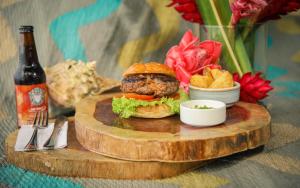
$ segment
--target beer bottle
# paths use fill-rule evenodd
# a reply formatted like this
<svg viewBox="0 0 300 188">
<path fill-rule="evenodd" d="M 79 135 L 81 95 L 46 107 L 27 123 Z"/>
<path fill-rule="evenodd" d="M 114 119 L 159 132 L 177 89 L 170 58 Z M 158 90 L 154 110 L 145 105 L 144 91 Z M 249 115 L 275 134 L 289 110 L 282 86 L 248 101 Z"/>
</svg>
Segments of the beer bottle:
<svg viewBox="0 0 300 188">
<path fill-rule="evenodd" d="M 20 35 L 19 58 L 19 64 L 16 71 L 14 76 L 15 88 L 17 110 L 18 126 L 20 127 L 23 125 L 29 125 L 33 123 L 33 120 L 37 111 L 48 111 L 48 96 L 46 84 L 46 76 L 44 71 L 39 63 L 38 57 L 35 44 L 33 33 L 33 26 L 21 26 L 19 29 Z"/>
</svg>

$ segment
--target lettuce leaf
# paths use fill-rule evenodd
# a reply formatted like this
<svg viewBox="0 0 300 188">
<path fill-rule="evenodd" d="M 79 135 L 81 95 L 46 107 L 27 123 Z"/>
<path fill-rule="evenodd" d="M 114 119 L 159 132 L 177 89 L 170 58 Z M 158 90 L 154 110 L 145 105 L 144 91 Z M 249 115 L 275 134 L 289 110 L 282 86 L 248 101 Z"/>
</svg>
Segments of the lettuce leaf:
<svg viewBox="0 0 300 188">
<path fill-rule="evenodd" d="M 117 114 L 118 114 L 123 118 L 128 118 L 134 114 L 136 110 L 137 107 L 142 106 L 152 106 L 161 104 L 165 104 L 169 106 L 171 111 L 178 114 L 180 109 L 180 103 L 189 99 L 187 94 L 180 90 L 179 95 L 180 93 L 180 98 L 176 99 L 164 97 L 159 100 L 155 101 L 149 101 L 133 99 L 129 99 L 124 97 L 118 98 L 113 98 L 112 103 L 112 111 Z"/>
</svg>

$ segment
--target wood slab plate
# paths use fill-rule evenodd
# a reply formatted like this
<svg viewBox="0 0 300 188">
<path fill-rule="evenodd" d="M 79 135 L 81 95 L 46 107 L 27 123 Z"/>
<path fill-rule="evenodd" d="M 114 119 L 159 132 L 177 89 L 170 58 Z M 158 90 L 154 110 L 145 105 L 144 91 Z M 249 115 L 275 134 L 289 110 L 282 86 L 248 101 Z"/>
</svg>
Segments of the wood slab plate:
<svg viewBox="0 0 300 188">
<path fill-rule="evenodd" d="M 68 147 L 63 149 L 43 151 L 27 152 L 15 152 L 14 147 L 18 131 L 11 133 L 7 138 L 5 143 L 6 149 L 6 157 L 9 162 L 19 167 L 26 169 L 51 175 L 59 176 L 80 177 L 99 178 L 122 179 L 153 179 L 164 178 L 178 175 L 192 169 L 197 168 L 205 162 L 179 163 L 146 162 L 137 162 L 118 160 L 107 157 L 88 151 L 81 146 L 76 139 L 75 132 L 74 123 L 70 121 L 68 132 Z"/>
<path fill-rule="evenodd" d="M 208 160 L 225 156 L 257 147 L 266 144 L 270 137 L 270 115 L 262 105 L 240 102 L 232 107 L 227 109 L 227 118 L 226 122 L 218 126 L 203 128 L 197 128 L 183 124 L 178 115 L 159 119 L 152 119 L 134 118 L 124 119 L 120 118 L 112 112 L 111 101 L 113 96 L 120 93 L 89 97 L 81 101 L 76 107 L 75 121 L 76 135 L 79 142 L 82 146 L 91 151 L 115 158 L 137 161 L 186 162 Z"/>
</svg>

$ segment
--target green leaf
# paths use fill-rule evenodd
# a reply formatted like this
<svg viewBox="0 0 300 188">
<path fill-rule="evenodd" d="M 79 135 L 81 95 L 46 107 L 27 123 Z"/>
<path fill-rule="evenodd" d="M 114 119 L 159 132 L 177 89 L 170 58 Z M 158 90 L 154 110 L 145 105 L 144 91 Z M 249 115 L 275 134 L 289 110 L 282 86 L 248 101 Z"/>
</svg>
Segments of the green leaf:
<svg viewBox="0 0 300 188">
<path fill-rule="evenodd" d="M 196 0 L 197 6 L 198 6 L 198 10 L 200 11 L 202 18 L 203 19 L 205 24 L 208 25 L 218 25 L 215 14 L 214 13 L 211 7 L 210 0 Z"/>
<path fill-rule="evenodd" d="M 164 97 L 159 100 L 151 101 L 139 100 L 128 98 L 123 97 L 119 98 L 113 98 L 112 105 L 112 111 L 117 114 L 118 114 L 123 118 L 128 118 L 133 115 L 135 114 L 136 110 L 137 107 L 142 106 L 153 106 L 161 104 L 165 104 L 169 106 L 170 107 L 170 111 L 174 113 L 179 113 L 180 105 L 181 102 L 188 100 L 188 96 L 187 94 L 183 92 L 179 92 L 180 94 L 180 98 L 176 99 Z"/>
<path fill-rule="evenodd" d="M 232 16 L 231 12 L 230 5 L 228 0 L 213 0 L 217 10 L 220 16 L 222 24 L 225 25 L 225 26 L 230 24 L 231 18 L 231 14 Z"/>
</svg>

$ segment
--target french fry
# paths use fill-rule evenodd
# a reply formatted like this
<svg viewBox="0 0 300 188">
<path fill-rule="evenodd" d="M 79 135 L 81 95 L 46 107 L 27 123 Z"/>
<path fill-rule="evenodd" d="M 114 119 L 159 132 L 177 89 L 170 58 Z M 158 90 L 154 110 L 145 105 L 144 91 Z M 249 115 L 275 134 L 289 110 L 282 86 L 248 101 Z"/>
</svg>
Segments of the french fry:
<svg viewBox="0 0 300 188">
<path fill-rule="evenodd" d="M 210 88 L 226 88 L 233 87 L 233 76 L 227 71 L 220 71 L 215 74 L 217 77 L 212 83 L 209 87 Z"/>
<path fill-rule="evenodd" d="M 206 76 L 208 76 L 212 78 L 213 80 L 213 77 L 211 73 L 211 69 L 208 67 L 206 67 L 203 71 L 203 75 Z"/>
<path fill-rule="evenodd" d="M 212 69 L 210 72 L 214 80 L 218 79 L 223 73 L 223 71 L 218 69 Z"/>
<path fill-rule="evenodd" d="M 208 88 L 209 86 L 213 81 L 212 77 L 208 76 L 204 76 L 196 74 L 197 75 L 194 75 L 192 76 L 190 81 L 191 85 L 202 88 Z"/>
<path fill-rule="evenodd" d="M 234 83 L 232 74 L 229 72 L 225 70 L 213 69 L 211 69 L 207 67 L 203 71 L 203 75 L 199 75 L 197 74 L 192 76 L 190 81 L 191 85 L 202 88 L 224 88 L 233 87 Z"/>
</svg>

